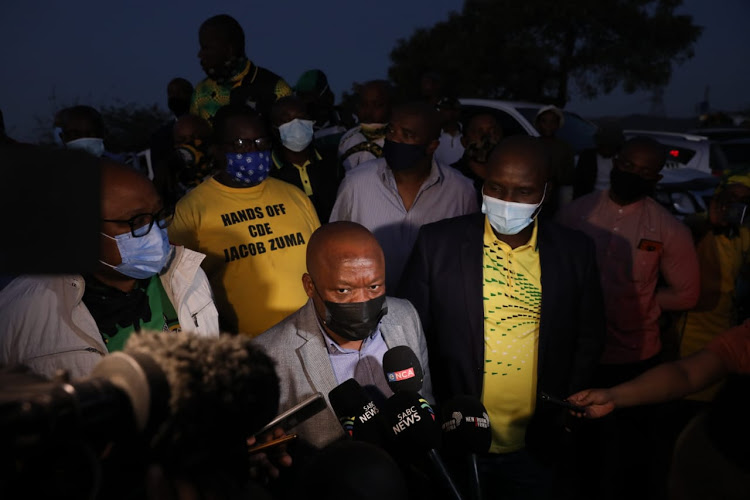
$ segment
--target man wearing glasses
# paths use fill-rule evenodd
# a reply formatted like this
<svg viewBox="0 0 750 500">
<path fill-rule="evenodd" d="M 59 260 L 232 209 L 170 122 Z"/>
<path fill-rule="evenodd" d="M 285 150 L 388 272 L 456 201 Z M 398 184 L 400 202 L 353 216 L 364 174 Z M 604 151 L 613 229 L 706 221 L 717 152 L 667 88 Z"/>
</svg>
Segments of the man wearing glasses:
<svg viewBox="0 0 750 500">
<path fill-rule="evenodd" d="M 199 265 L 205 256 L 187 249 L 170 245 L 166 230 L 173 218 L 173 209 L 163 206 L 154 186 L 144 175 L 125 165 L 102 159 L 100 253 L 99 264 L 93 273 L 81 275 L 29 275 L 16 277 L 0 293 L 0 365 L 25 365 L 35 372 L 51 378 L 58 370 L 66 370 L 72 378 L 86 377 L 105 354 L 122 349 L 131 333 L 143 330 L 171 332 L 187 331 L 206 336 L 219 336 L 218 315 L 208 280 Z"/>
<path fill-rule="evenodd" d="M 688 310 L 696 305 L 700 291 L 698 259 L 689 229 L 649 196 L 662 176 L 660 172 L 666 162 L 666 150 L 659 142 L 646 137 L 635 137 L 626 142 L 619 153 L 613 158 L 609 190 L 593 192 L 575 200 L 558 214 L 561 223 L 588 234 L 595 243 L 605 304 L 607 327 L 605 349 L 595 376 L 597 387 L 610 387 L 634 378 L 661 362 L 660 314 L 664 311 Z M 648 488 L 648 460 L 643 460 L 643 449 L 654 449 L 655 443 L 647 441 L 657 414 L 652 408 L 617 415 L 617 442 L 607 441 L 614 465 L 601 476 L 612 482 L 611 487 L 629 497 L 642 493 Z"/>
<path fill-rule="evenodd" d="M 185 195 L 177 204 L 174 223 L 169 228 L 170 240 L 208 255 L 203 265 L 216 295 L 222 330 L 255 336 L 277 323 L 306 303 L 307 297 L 299 284 L 300 276 L 305 273 L 306 246 L 310 236 L 320 223 L 309 197 L 297 187 L 275 178 L 270 178 L 272 140 L 263 120 L 250 106 L 231 104 L 218 110 L 214 118 L 215 159 L 220 171 Z"/>
</svg>

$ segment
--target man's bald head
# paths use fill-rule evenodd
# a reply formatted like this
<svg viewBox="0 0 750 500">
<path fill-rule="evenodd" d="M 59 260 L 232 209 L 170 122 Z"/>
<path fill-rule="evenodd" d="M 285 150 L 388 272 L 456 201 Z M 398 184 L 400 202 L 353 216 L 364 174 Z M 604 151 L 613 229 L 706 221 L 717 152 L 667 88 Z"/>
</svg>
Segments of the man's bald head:
<svg viewBox="0 0 750 500">
<path fill-rule="evenodd" d="M 384 254 L 377 240 L 369 230 L 358 223 L 346 221 L 338 221 L 322 225 L 311 236 L 307 246 L 306 261 L 308 273 L 316 280 L 319 274 L 327 272 L 343 261 L 364 258 L 378 260 L 384 264 Z"/>
<path fill-rule="evenodd" d="M 146 176 L 129 166 L 104 158 L 101 163 L 101 188 L 102 218 L 109 219 L 128 219 L 123 214 L 130 213 L 136 214 L 156 212 L 152 208 L 160 204 L 159 196 L 154 185 Z"/>
<path fill-rule="evenodd" d="M 495 147 L 489 157 L 487 165 L 489 175 L 498 170 L 510 168 L 523 170 L 527 174 L 538 178 L 543 185 L 548 180 L 549 172 L 549 158 L 544 145 L 537 137 L 519 135 L 505 138 Z"/>
<path fill-rule="evenodd" d="M 333 331 L 327 321 L 329 304 L 350 304 L 359 303 L 361 307 L 385 296 L 385 261 L 383 252 L 378 242 L 369 230 L 357 223 L 344 221 L 339 221 L 326 224 L 317 229 L 310 238 L 307 248 L 307 272 L 303 275 L 302 280 L 305 292 L 312 301 L 317 314 L 329 335 L 340 344 L 356 339 Z"/>
</svg>

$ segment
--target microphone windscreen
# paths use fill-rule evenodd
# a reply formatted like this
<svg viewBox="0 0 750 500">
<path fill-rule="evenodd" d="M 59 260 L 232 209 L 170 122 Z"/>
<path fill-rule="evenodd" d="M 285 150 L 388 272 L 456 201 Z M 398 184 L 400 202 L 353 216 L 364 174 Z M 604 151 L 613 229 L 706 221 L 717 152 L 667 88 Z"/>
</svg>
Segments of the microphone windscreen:
<svg viewBox="0 0 750 500">
<path fill-rule="evenodd" d="M 144 331 L 131 335 L 123 351 L 127 355 L 150 357 L 165 374 L 170 390 L 168 430 L 160 434 L 171 440 L 183 440 L 198 439 L 202 442 L 227 438 L 238 435 L 250 436 L 278 413 L 279 399 L 279 380 L 273 360 L 259 347 L 253 344 L 248 337 L 223 333 L 218 338 L 202 337 L 185 331 L 178 334 L 149 331 Z"/>
<path fill-rule="evenodd" d="M 422 389 L 424 375 L 422 366 L 419 359 L 411 348 L 405 345 L 400 345 L 390 349 L 383 355 L 383 372 L 390 387 L 393 392 L 398 392 L 404 390 L 418 392 Z"/>
<path fill-rule="evenodd" d="M 362 386 L 354 379 L 350 378 L 330 391 L 328 396 L 331 406 L 345 431 L 352 439 L 376 444 L 382 446 L 385 440 L 385 425 L 380 410 Z"/>
<path fill-rule="evenodd" d="M 491 431 L 489 417 L 485 408 L 478 398 L 467 395 L 458 395 L 447 401 L 441 408 L 443 439 L 443 449 L 449 453 L 461 454 L 482 453 L 489 449 L 491 442 Z"/>
<path fill-rule="evenodd" d="M 415 391 L 399 391 L 389 398 L 383 408 L 383 415 L 391 433 L 392 441 L 401 451 L 409 453 L 413 452 L 420 453 L 440 448 L 441 444 L 441 430 L 434 411 L 430 404 Z"/>
</svg>

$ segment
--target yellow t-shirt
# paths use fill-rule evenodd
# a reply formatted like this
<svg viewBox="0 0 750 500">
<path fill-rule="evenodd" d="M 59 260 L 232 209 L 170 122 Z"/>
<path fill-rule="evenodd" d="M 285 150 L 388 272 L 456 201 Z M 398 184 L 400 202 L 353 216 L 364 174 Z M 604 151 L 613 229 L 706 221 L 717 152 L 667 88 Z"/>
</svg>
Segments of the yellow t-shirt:
<svg viewBox="0 0 750 500">
<path fill-rule="evenodd" d="M 537 245 L 537 226 L 535 220 L 532 235 L 528 243 L 514 249 L 497 238 L 485 217 L 483 271 L 485 366 L 482 400 L 490 418 L 492 433 L 491 453 L 506 453 L 516 451 L 524 447 L 526 427 L 535 409 L 537 360 L 541 301 L 541 270 Z"/>
<path fill-rule="evenodd" d="M 700 241 L 696 247 L 700 266 L 701 291 L 698 303 L 694 308 L 683 315 L 682 337 L 680 347 L 680 356 L 684 358 L 702 349 L 717 335 L 740 323 L 737 312 L 738 305 L 736 291 L 736 282 L 742 270 L 750 261 L 750 230 L 742 226 L 738 235 L 731 239 L 724 235 L 716 235 L 709 231 Z M 722 384 L 718 383 L 686 398 L 700 401 L 712 401 Z"/>
<path fill-rule="evenodd" d="M 307 300 L 301 281 L 302 276 L 306 271 L 305 255 L 307 243 L 312 233 L 320 224 L 314 208 L 308 197 L 295 186 L 271 177 L 256 186 L 245 188 L 234 188 L 226 186 L 211 178 L 201 184 L 182 198 L 177 204 L 174 221 L 169 228 L 169 235 L 172 242 L 206 254 L 202 265 L 211 282 L 223 330 L 236 331 L 255 337 L 304 305 Z"/>
</svg>

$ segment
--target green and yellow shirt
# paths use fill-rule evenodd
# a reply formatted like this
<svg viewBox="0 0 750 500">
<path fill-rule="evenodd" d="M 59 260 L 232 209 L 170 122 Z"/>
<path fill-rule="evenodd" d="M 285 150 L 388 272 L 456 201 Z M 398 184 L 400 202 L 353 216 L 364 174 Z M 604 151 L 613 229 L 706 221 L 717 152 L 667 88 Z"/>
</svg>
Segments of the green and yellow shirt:
<svg viewBox="0 0 750 500">
<path fill-rule="evenodd" d="M 492 433 L 491 453 L 505 453 L 521 450 L 524 446 L 526 427 L 535 409 L 537 361 L 541 302 L 541 270 L 537 245 L 537 224 L 535 220 L 532 235 L 527 243 L 514 249 L 497 238 L 488 221 L 485 217 L 483 269 L 485 364 L 482 400 L 490 418 Z"/>
</svg>

